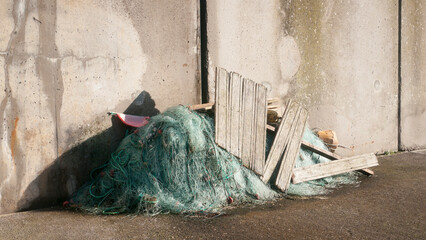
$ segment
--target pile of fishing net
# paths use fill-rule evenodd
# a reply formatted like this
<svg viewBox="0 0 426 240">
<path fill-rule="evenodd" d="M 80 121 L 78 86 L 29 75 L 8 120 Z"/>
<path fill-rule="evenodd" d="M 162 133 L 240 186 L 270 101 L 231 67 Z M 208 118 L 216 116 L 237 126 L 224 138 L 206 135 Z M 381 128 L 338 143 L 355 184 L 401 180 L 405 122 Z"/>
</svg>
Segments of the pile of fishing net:
<svg viewBox="0 0 426 240">
<path fill-rule="evenodd" d="M 176 213 L 206 211 L 213 212 L 232 202 L 240 203 L 255 202 L 273 199 L 277 194 L 261 181 L 254 173 L 242 166 L 239 160 L 232 155 L 215 144 L 214 135 L 214 125 L 212 119 L 207 116 L 196 113 L 183 106 L 177 106 L 151 118 L 149 124 L 139 128 L 134 132 L 123 139 L 118 148 L 106 164 L 92 171 L 92 180 L 73 194 L 70 203 L 90 212 L 98 213 L 145 212 L 149 213 L 168 212 Z"/>
<path fill-rule="evenodd" d="M 259 177 L 242 165 L 239 159 L 216 145 L 214 134 L 214 122 L 209 116 L 192 111 L 183 106 L 178 106 L 169 109 L 163 113 L 151 118 L 148 124 L 138 129 L 123 139 L 118 148 L 107 163 L 91 171 L 91 180 L 83 186 L 71 196 L 70 205 L 93 213 L 106 214 L 113 214 L 126 212 L 151 214 L 163 212 L 182 213 L 205 212 L 218 212 L 225 206 L 232 203 L 258 203 L 273 199 L 281 195 L 261 181 Z M 342 179 L 334 178 L 329 178 L 290 186 L 289 194 L 312 195 L 325 193 L 329 187 L 333 187 L 342 182 L 346 183 L 354 180 L 351 176 L 343 175 Z M 310 165 L 328 160 L 312 153 L 301 150 L 304 160 L 298 159 L 296 166 Z M 304 139 L 317 145 L 326 146 L 307 128 Z"/>
</svg>

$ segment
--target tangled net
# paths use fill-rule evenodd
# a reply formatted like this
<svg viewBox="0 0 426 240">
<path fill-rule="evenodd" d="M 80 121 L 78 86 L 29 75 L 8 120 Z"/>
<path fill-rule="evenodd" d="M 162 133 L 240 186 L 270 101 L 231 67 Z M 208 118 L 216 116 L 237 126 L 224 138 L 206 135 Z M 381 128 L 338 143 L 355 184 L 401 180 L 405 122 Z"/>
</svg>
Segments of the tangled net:
<svg viewBox="0 0 426 240">
<path fill-rule="evenodd" d="M 262 182 L 254 173 L 242 166 L 239 160 L 229 153 L 216 145 L 214 139 L 214 125 L 212 119 L 207 116 L 194 112 L 183 106 L 178 106 L 169 109 L 165 112 L 151 118 L 149 124 L 138 129 L 124 139 L 106 164 L 94 169 L 91 173 L 91 180 L 77 191 L 70 199 L 70 205 L 93 213 L 112 214 L 128 212 L 141 213 L 149 213 L 170 212 L 174 213 L 197 212 L 218 212 L 220 208 L 233 202 L 238 203 L 258 202 L 275 198 L 278 194 Z"/>
</svg>

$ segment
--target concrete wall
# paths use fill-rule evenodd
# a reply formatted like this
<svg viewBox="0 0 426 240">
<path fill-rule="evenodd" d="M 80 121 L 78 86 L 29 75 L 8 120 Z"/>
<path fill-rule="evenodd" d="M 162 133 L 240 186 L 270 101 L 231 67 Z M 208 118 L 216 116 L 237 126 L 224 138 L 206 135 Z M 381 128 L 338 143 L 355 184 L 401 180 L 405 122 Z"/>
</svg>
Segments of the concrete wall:
<svg viewBox="0 0 426 240">
<path fill-rule="evenodd" d="M 426 0 L 412 0 L 410 1 L 402 1 L 402 8 L 401 49 L 401 140 L 400 147 L 404 150 L 408 150 L 420 148 L 426 148 Z"/>
<path fill-rule="evenodd" d="M 216 0 L 207 2 L 207 18 L 210 98 L 214 98 L 214 67 L 219 66 L 270 86 L 269 97 L 295 98 L 306 106 L 310 113 L 310 127 L 335 130 L 341 143 L 350 146 L 354 146 L 354 151 L 343 150 L 338 153 L 348 156 L 368 152 L 381 152 L 397 150 L 398 134 L 398 1 L 375 0 L 341 1 L 328 0 L 314 1 L 305 0 L 283 1 L 274 1 L 238 0 L 234 1 Z"/>
<path fill-rule="evenodd" d="M 81 0 L 44 1 L 40 0 L 0 0 L 0 83 L 1 87 L 0 96 L 1 141 L 0 156 L 0 213 L 9 212 L 49 204 L 64 198 L 87 180 L 89 170 L 107 159 L 110 152 L 111 137 L 114 133 L 107 112 L 111 111 L 141 114 L 154 114 L 178 103 L 187 104 L 200 103 L 199 64 L 199 33 L 198 0 L 179 1 Z"/>
</svg>

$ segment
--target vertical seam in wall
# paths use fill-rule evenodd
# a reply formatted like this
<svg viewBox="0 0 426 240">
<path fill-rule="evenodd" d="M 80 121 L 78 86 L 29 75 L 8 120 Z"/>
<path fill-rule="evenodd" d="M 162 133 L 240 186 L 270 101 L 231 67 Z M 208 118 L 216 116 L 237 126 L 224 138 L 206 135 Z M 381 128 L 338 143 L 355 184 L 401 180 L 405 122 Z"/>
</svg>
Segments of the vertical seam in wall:
<svg viewBox="0 0 426 240">
<path fill-rule="evenodd" d="M 398 130 L 398 150 L 400 151 L 402 150 L 401 135 L 401 106 L 401 94 L 402 82 L 401 63 L 401 55 L 402 51 L 401 48 L 402 38 L 401 40 L 402 34 L 402 0 L 398 0 Z"/>
<path fill-rule="evenodd" d="M 208 96 L 208 60 L 207 37 L 207 1 L 205 0 L 200 0 L 200 29 L 201 41 L 200 45 L 201 53 L 201 86 L 202 102 L 205 103 L 209 101 Z"/>
</svg>

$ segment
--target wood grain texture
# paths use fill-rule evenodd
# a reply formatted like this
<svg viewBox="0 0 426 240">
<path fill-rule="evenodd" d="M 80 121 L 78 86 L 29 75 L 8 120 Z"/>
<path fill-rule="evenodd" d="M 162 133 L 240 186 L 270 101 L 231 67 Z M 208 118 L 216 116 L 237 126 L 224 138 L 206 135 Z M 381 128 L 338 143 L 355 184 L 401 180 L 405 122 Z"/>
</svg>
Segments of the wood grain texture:
<svg viewBox="0 0 426 240">
<path fill-rule="evenodd" d="M 294 184 L 298 183 L 318 179 L 352 171 L 360 169 L 365 168 L 373 167 L 378 165 L 378 161 L 375 155 L 371 153 L 343 159 L 332 161 L 326 163 L 322 163 L 309 166 L 293 169 L 293 173 L 292 180 Z"/>
<path fill-rule="evenodd" d="M 288 188 L 291 178 L 294 165 L 299 153 L 302 139 L 306 124 L 308 116 L 307 110 L 299 106 L 298 111 L 298 115 L 293 128 L 294 130 L 291 138 L 289 142 L 284 156 L 282 160 L 281 164 L 276 181 L 276 185 L 281 191 L 286 192 Z"/>
<path fill-rule="evenodd" d="M 229 130 L 230 138 L 230 145 L 229 152 L 237 157 L 241 157 L 240 135 L 241 117 L 241 110 L 242 88 L 242 83 L 241 76 L 237 73 L 231 73 L 230 93 L 231 98 L 230 107 L 230 132 Z"/>
<path fill-rule="evenodd" d="M 253 144 L 254 142 L 254 156 L 253 154 L 251 169 L 260 176 L 261 174 L 262 176 L 265 162 L 266 135 L 266 128 L 267 122 L 266 124 L 267 114 L 267 88 L 260 84 L 256 84 L 256 89 L 255 122 L 254 127 L 255 131 L 254 134 L 255 138 Z"/>
<path fill-rule="evenodd" d="M 254 113 L 255 83 L 248 79 L 243 79 L 243 93 L 242 98 L 243 102 L 242 107 L 241 118 L 243 130 L 242 139 L 242 149 L 241 158 L 243 165 L 249 168 L 252 156 L 252 143 L 253 131 Z"/>
</svg>

